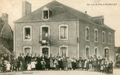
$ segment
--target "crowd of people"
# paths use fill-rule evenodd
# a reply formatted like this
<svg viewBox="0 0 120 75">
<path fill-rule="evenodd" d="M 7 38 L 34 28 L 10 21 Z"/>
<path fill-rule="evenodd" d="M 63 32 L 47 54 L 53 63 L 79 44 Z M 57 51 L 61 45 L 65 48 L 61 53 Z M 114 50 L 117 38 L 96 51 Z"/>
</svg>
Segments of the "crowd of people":
<svg viewBox="0 0 120 75">
<path fill-rule="evenodd" d="M 50 57 L 42 55 L 43 56 L 37 55 L 35 53 L 34 57 L 31 53 L 31 55 L 29 55 L 29 52 L 25 57 L 23 53 L 21 54 L 20 52 L 20 54 L 17 58 L 13 55 L 9 55 L 5 54 L 0 58 L 0 71 L 3 72 L 19 71 L 23 71 L 30 70 L 28 71 L 34 70 L 32 71 L 37 70 L 66 70 L 64 71 L 69 70 L 79 70 L 94 71 L 105 73 L 113 73 L 113 62 L 107 58 L 103 57 L 101 59 L 99 55 L 98 58 L 96 55 L 92 56 L 90 56 L 86 59 L 82 58 L 84 57 L 79 57 L 79 59 L 71 58 L 72 57 L 58 56 L 54 56 L 53 58 L 51 53 Z"/>
</svg>

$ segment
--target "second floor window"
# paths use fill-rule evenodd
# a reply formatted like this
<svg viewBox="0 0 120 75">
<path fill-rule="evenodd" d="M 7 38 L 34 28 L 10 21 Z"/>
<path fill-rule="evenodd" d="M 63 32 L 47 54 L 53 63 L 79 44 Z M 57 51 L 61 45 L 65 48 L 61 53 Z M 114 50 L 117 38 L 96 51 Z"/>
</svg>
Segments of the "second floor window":
<svg viewBox="0 0 120 75">
<path fill-rule="evenodd" d="M 30 34 L 31 36 L 30 32 L 30 28 L 28 27 L 29 28 L 25 28 L 25 39 L 30 39 Z"/>
<path fill-rule="evenodd" d="M 105 43 L 106 35 L 105 36 L 105 31 L 102 31 L 102 42 Z"/>
<path fill-rule="evenodd" d="M 30 41 L 32 38 L 32 27 L 30 26 L 24 26 L 23 29 L 23 40 L 26 41 Z"/>
<path fill-rule="evenodd" d="M 94 29 L 94 41 L 97 42 L 98 42 L 98 29 Z"/>
<path fill-rule="evenodd" d="M 89 41 L 90 39 L 90 31 L 89 27 L 86 26 L 85 31 L 85 37 L 86 41 Z"/>
<path fill-rule="evenodd" d="M 111 43 L 112 43 L 112 37 L 110 32 L 108 35 L 108 42 Z"/>
<path fill-rule="evenodd" d="M 67 40 L 68 38 L 68 25 L 62 24 L 64 25 L 60 25 L 60 26 L 59 30 L 60 28 L 59 33 L 59 39 L 62 40 Z"/>
</svg>

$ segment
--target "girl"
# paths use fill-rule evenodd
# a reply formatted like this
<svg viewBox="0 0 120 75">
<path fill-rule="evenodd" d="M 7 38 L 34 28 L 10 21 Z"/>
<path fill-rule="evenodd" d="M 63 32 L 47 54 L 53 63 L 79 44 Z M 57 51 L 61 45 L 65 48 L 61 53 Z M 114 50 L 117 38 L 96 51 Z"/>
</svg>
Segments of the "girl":
<svg viewBox="0 0 120 75">
<path fill-rule="evenodd" d="M 27 65 L 27 70 L 30 71 L 32 66 L 31 67 L 31 63 L 29 61 Z"/>
<path fill-rule="evenodd" d="M 7 68 L 6 67 L 7 72 L 10 72 L 10 64 L 8 60 L 6 66 Z"/>
</svg>

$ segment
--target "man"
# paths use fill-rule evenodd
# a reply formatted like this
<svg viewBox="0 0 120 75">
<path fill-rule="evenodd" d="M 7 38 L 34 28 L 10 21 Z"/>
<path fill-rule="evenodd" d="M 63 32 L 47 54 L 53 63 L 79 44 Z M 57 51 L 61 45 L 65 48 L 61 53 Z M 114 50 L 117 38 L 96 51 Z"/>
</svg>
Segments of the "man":
<svg viewBox="0 0 120 75">
<path fill-rule="evenodd" d="M 98 60 L 95 54 L 94 56 L 93 63 L 92 63 L 94 71 L 97 71 L 97 66 Z"/>
<path fill-rule="evenodd" d="M 23 52 L 22 55 L 22 71 L 24 71 L 26 67 L 25 61 L 25 57 Z"/>
<path fill-rule="evenodd" d="M 22 57 L 20 52 L 20 55 L 18 57 L 19 62 L 22 61 Z"/>
</svg>

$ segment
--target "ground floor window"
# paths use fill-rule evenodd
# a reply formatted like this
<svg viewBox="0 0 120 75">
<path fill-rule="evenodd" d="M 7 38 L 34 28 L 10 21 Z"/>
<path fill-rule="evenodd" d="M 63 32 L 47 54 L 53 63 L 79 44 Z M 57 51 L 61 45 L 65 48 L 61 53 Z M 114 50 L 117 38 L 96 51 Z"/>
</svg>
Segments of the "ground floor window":
<svg viewBox="0 0 120 75">
<path fill-rule="evenodd" d="M 41 46 L 40 49 L 40 56 L 44 55 L 46 57 L 50 57 L 50 47 L 48 46 Z"/>
<path fill-rule="evenodd" d="M 33 53 L 32 52 L 32 47 L 30 46 L 24 46 L 23 48 L 23 52 L 25 55 Z"/>
<path fill-rule="evenodd" d="M 85 49 L 86 53 L 86 57 L 90 57 L 89 56 L 90 49 L 89 46 L 86 46 Z"/>
<path fill-rule="evenodd" d="M 98 47 L 95 47 L 94 50 L 96 56 L 98 56 Z"/>
<path fill-rule="evenodd" d="M 68 46 L 63 46 L 65 45 L 59 47 L 59 55 L 63 57 L 64 55 L 64 57 L 68 56 Z"/>
</svg>

